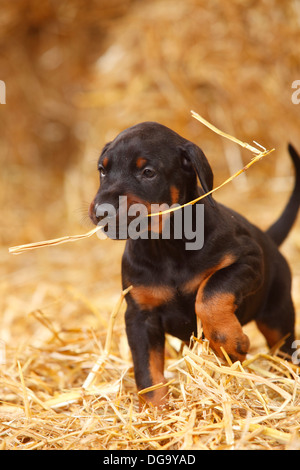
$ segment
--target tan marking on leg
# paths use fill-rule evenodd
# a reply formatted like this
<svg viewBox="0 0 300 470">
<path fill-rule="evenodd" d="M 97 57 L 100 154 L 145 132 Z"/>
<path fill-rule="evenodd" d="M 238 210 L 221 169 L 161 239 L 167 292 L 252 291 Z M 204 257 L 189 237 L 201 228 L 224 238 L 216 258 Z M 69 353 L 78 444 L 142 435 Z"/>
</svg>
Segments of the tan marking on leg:
<svg viewBox="0 0 300 470">
<path fill-rule="evenodd" d="M 260 331 L 264 336 L 266 340 L 269 347 L 271 348 L 281 340 L 283 336 L 278 329 L 273 329 L 268 326 L 264 323 L 260 321 L 256 321 L 257 326 Z"/>
<path fill-rule="evenodd" d="M 225 293 L 220 293 L 214 295 L 206 301 L 200 301 L 198 297 L 196 303 L 196 313 L 201 320 L 204 334 L 209 341 L 211 347 L 219 357 L 224 357 L 221 348 L 222 346 L 233 360 L 239 360 L 242 362 L 245 358 L 249 348 L 249 339 L 243 332 L 242 328 L 235 314 L 235 298 L 233 294 Z"/>
<path fill-rule="evenodd" d="M 206 299 L 204 296 L 204 289 L 207 283 L 214 273 L 233 264 L 235 260 L 233 256 L 228 255 L 215 267 L 210 270 L 205 278 L 201 283 L 198 290 L 196 300 L 196 315 L 201 319 L 204 335 L 209 341 L 212 348 L 218 356 L 223 357 L 221 346 L 223 347 L 230 357 L 234 360 L 238 360 L 243 361 L 249 348 L 249 339 L 243 332 L 242 328 L 235 314 L 236 307 L 234 294 L 218 292 Z"/>
<path fill-rule="evenodd" d="M 164 369 L 164 351 L 151 350 L 150 353 L 149 363 L 150 373 L 152 379 L 153 385 L 163 383 L 167 383 L 163 373 Z M 150 404 L 154 406 L 161 406 L 165 404 L 166 400 L 166 396 L 168 391 L 168 387 L 163 386 L 151 392 L 150 396 L 147 394 L 145 394 L 145 400 Z"/>
</svg>

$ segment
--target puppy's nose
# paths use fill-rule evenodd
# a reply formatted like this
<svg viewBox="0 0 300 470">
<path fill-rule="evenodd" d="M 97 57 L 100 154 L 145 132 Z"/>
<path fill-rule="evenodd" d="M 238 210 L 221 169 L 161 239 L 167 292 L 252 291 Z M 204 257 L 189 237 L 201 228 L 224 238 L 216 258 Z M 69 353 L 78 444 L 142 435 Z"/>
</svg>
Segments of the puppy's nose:
<svg viewBox="0 0 300 470">
<path fill-rule="evenodd" d="M 89 207 L 88 213 L 90 218 L 95 225 L 97 225 L 99 221 L 97 215 L 97 208 L 99 205 L 99 203 L 95 203 L 93 200 Z"/>
</svg>

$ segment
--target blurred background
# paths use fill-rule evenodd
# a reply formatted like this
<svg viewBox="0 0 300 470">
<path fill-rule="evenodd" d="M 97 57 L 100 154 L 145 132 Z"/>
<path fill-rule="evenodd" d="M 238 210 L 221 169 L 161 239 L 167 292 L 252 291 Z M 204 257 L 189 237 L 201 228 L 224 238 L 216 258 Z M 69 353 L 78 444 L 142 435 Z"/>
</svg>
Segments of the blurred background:
<svg viewBox="0 0 300 470">
<path fill-rule="evenodd" d="M 279 215 L 291 192 L 294 176 L 286 148 L 289 140 L 300 150 L 300 105 L 292 102 L 293 82 L 300 79 L 300 0 L 234 0 L 230 2 L 195 0 L 174 1 L 168 0 L 59 0 L 0 1 L 0 79 L 6 84 L 6 104 L 0 104 L 0 194 L 1 208 L 0 233 L 1 249 L 0 290 L 1 340 L 11 347 L 18 348 L 38 344 L 49 336 L 49 329 L 40 320 L 45 317 L 59 328 L 103 328 L 104 336 L 108 317 L 120 294 L 120 263 L 124 242 L 101 241 L 96 237 L 75 243 L 33 251 L 17 256 L 8 255 L 8 247 L 68 235 L 83 233 L 92 228 L 87 216 L 88 207 L 98 187 L 97 160 L 103 145 L 125 128 L 141 121 L 155 120 L 175 130 L 201 147 L 211 163 L 217 185 L 249 161 L 252 155 L 209 130 L 190 116 L 193 109 L 219 128 L 245 142 L 255 141 L 269 149 L 275 147 L 276 151 L 254 166 L 245 174 L 216 193 L 217 199 L 240 211 L 264 229 Z M 290 262 L 294 277 L 293 292 L 295 302 L 300 312 L 300 233 L 298 221 L 283 249 Z"/>
</svg>

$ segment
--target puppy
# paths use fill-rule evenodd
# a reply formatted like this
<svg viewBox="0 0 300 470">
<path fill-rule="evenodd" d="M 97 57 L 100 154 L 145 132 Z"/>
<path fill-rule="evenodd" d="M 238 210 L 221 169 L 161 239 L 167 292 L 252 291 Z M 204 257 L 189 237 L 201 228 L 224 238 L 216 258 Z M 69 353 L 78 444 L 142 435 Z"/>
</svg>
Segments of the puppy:
<svg viewBox="0 0 300 470">
<path fill-rule="evenodd" d="M 294 336 L 295 313 L 291 297 L 291 276 L 288 264 L 278 249 L 290 230 L 296 218 L 300 202 L 300 158 L 291 144 L 288 149 L 296 171 L 296 181 L 292 195 L 279 219 L 264 233 L 241 215 L 217 202 L 210 195 L 189 207 L 188 217 L 183 208 L 169 213 L 164 220 L 162 214 L 149 217 L 152 207 L 177 207 L 195 199 L 213 188 L 213 172 L 205 156 L 199 147 L 168 128 L 155 122 L 145 122 L 125 130 L 104 147 L 98 163 L 101 185 L 89 210 L 90 217 L 95 224 L 103 224 L 110 238 L 127 238 L 126 245 L 122 260 L 122 278 L 123 288 L 134 286 L 126 296 L 127 306 L 125 317 L 127 336 L 132 355 L 138 391 L 164 381 L 164 345 L 166 332 L 187 342 L 192 334 L 197 334 L 196 315 L 200 318 L 204 334 L 214 352 L 222 358 L 222 347 L 233 361 L 243 361 L 249 349 L 249 340 L 241 327 L 253 319 L 271 347 L 287 335 L 282 350 L 291 355 Z M 135 217 L 125 217 L 137 205 L 144 208 L 140 233 L 130 237 L 129 228 Z M 159 407 L 166 402 L 167 386 L 142 395 L 148 403 Z M 166 237 L 164 228 L 170 229 Z"/>
</svg>

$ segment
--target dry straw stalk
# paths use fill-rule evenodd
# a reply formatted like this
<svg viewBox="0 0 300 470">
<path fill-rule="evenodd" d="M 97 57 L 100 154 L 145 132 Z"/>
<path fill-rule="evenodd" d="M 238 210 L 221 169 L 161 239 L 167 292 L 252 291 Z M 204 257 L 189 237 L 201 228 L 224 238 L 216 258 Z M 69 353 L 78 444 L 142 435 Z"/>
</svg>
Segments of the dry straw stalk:
<svg viewBox="0 0 300 470">
<path fill-rule="evenodd" d="M 10 253 L 15 255 L 20 254 L 27 251 L 36 249 L 50 246 L 54 246 L 65 243 L 69 242 L 73 242 L 90 237 L 98 231 L 101 227 L 97 226 L 97 227 L 84 234 L 68 236 L 61 237 L 56 239 L 46 240 L 48 241 L 35 242 L 28 244 L 20 245 L 8 248 Z"/>
</svg>

